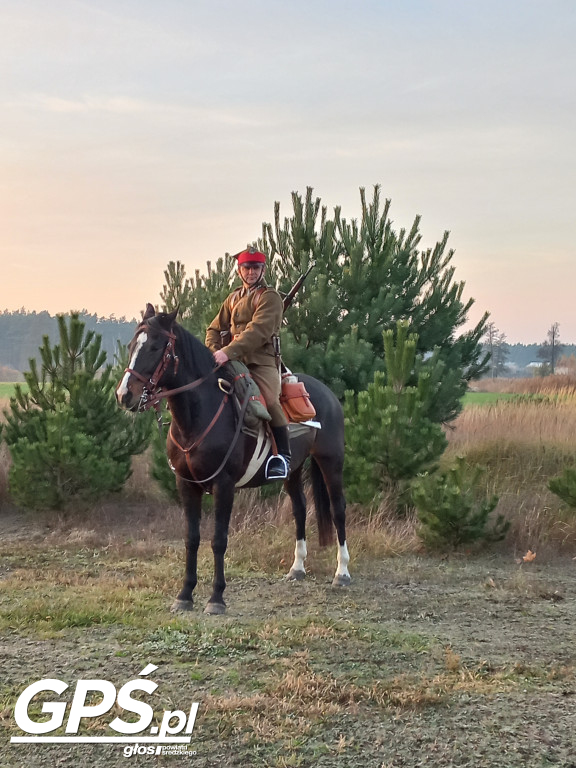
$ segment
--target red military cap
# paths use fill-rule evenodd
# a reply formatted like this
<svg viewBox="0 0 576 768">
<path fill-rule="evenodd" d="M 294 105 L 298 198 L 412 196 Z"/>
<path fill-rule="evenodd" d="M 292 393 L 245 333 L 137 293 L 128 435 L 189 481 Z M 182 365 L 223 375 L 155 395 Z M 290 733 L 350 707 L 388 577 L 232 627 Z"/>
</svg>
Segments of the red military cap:
<svg viewBox="0 0 576 768">
<path fill-rule="evenodd" d="M 235 259 L 236 258 L 239 266 L 243 264 L 250 263 L 255 263 L 266 264 L 266 255 L 263 253 L 251 247 L 235 255 Z"/>
</svg>

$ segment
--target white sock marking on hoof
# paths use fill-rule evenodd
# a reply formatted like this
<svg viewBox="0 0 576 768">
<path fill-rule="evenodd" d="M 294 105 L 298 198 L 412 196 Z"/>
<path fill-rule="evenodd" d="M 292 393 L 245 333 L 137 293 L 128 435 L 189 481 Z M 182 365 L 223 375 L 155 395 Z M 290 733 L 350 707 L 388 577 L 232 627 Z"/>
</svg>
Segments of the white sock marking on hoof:
<svg viewBox="0 0 576 768">
<path fill-rule="evenodd" d="M 293 564 L 291 570 L 292 571 L 302 572 L 305 573 L 304 561 L 305 561 L 307 554 L 307 549 L 306 542 L 304 539 L 296 541 L 295 551 L 295 555 Z"/>
<path fill-rule="evenodd" d="M 350 559 L 346 542 L 344 544 L 338 547 L 337 569 L 335 576 L 337 577 L 342 576 L 350 578 L 350 575 L 348 569 L 348 564 Z"/>
</svg>

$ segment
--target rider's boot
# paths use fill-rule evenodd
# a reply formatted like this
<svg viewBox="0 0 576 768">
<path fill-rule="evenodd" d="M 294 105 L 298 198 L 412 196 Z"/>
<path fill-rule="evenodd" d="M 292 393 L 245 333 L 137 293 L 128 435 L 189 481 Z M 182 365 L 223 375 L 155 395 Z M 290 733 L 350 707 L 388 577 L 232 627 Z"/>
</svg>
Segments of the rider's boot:
<svg viewBox="0 0 576 768">
<path fill-rule="evenodd" d="M 278 455 L 272 455 L 268 460 L 266 466 L 266 480 L 272 480 L 283 479 L 287 478 L 290 470 L 291 451 L 290 446 L 289 429 L 286 424 L 285 426 L 271 427 L 278 451 Z"/>
</svg>

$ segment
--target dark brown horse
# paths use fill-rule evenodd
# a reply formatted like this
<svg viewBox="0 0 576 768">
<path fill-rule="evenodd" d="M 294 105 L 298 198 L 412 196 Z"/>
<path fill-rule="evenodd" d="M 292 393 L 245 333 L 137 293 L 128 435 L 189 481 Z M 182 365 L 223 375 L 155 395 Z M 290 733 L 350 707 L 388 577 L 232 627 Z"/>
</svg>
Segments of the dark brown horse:
<svg viewBox="0 0 576 768">
<path fill-rule="evenodd" d="M 212 354 L 200 341 L 175 322 L 176 312 L 157 314 L 149 303 L 129 347 L 130 363 L 116 391 L 117 400 L 122 407 L 132 410 L 145 410 L 166 397 L 172 418 L 167 444 L 168 459 L 176 475 L 178 488 L 187 522 L 185 583 L 173 606 L 173 610 L 190 610 L 193 606 L 193 592 L 197 582 L 197 555 L 200 539 L 201 502 L 204 492 L 213 493 L 215 522 L 212 543 L 214 562 L 213 590 L 205 612 L 222 615 L 226 608 L 223 595 L 225 589 L 224 560 L 235 490 L 240 487 L 254 487 L 264 484 L 264 465 L 272 450 L 263 425 L 257 435 L 246 434 L 241 428 L 239 406 L 233 391 L 233 378 L 224 368 L 216 368 Z M 292 470 L 283 484 L 291 500 L 296 526 L 295 558 L 287 578 L 297 580 L 305 578 L 306 538 L 306 504 L 302 481 L 303 463 L 309 456 L 320 546 L 332 542 L 335 525 L 338 541 L 338 557 L 333 586 L 347 586 L 350 582 L 345 527 L 345 502 L 342 485 L 344 453 L 344 426 L 341 406 L 332 392 L 315 378 L 301 375 L 317 412 L 317 426 L 291 425 Z"/>
</svg>

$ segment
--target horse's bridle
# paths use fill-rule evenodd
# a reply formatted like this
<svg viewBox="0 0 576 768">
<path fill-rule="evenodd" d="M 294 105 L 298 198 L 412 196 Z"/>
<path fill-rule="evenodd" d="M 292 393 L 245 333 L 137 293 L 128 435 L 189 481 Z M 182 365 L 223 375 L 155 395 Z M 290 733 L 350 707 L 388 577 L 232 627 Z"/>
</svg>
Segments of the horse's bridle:
<svg viewBox="0 0 576 768">
<path fill-rule="evenodd" d="M 156 409 L 158 422 L 160 430 L 162 425 L 161 410 L 161 400 L 183 392 L 192 390 L 202 385 L 214 373 L 223 366 L 217 365 L 207 374 L 199 379 L 174 389 L 166 390 L 159 386 L 159 381 L 173 362 L 175 375 L 179 365 L 179 359 L 175 352 L 175 346 L 176 336 L 172 330 L 154 329 L 154 331 L 166 336 L 168 340 L 162 356 L 154 372 L 148 379 L 133 369 L 128 367 L 124 372 L 134 376 L 145 385 L 138 406 L 138 411 L 146 411 L 152 408 Z M 250 395 L 248 389 L 242 403 L 235 433 L 224 459 L 218 469 L 209 477 L 200 480 L 196 478 L 190 460 L 190 455 L 204 440 L 220 417 L 227 402 L 233 391 L 233 387 L 227 380 L 218 378 L 218 386 L 225 395 L 216 414 L 202 435 L 190 447 L 183 447 L 175 440 L 170 426 L 169 436 L 173 443 L 184 453 L 190 473 L 194 479 L 190 481 L 199 484 L 204 484 L 212 480 L 220 473 L 230 457 L 239 437 Z M 147 324 L 140 325 L 142 331 L 151 330 Z"/>
<path fill-rule="evenodd" d="M 161 358 L 154 372 L 148 379 L 133 369 L 128 367 L 124 372 L 134 376 L 145 385 L 138 406 L 138 411 L 146 411 L 153 407 L 159 412 L 161 400 L 186 391 L 190 391 L 200 386 L 223 366 L 219 363 L 206 375 L 187 384 L 170 390 L 166 390 L 159 386 L 159 382 L 172 362 L 174 366 L 174 374 L 178 372 L 179 359 L 175 352 L 175 346 L 176 336 L 172 330 L 153 329 L 158 333 L 167 337 L 168 341 Z M 231 395 L 230 384 L 224 379 L 218 379 L 219 388 L 226 394 Z M 144 331 L 150 330 L 148 324 L 143 324 L 139 327 Z"/>
<path fill-rule="evenodd" d="M 130 367 L 126 368 L 124 372 L 133 376 L 143 383 L 144 387 L 140 399 L 138 406 L 138 411 L 146 411 L 153 407 L 158 411 L 159 409 L 161 400 L 169 395 L 159 386 L 159 382 L 168 369 L 171 363 L 174 365 L 174 374 L 176 374 L 179 366 L 179 359 L 175 352 L 175 346 L 176 336 L 172 330 L 168 331 L 161 329 L 153 329 L 162 335 L 166 336 L 168 340 L 161 358 L 154 372 L 148 379 Z M 142 332 L 150 329 L 148 325 L 142 324 L 140 328 Z"/>
</svg>

